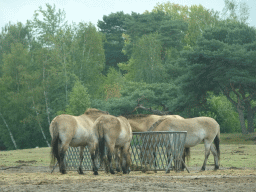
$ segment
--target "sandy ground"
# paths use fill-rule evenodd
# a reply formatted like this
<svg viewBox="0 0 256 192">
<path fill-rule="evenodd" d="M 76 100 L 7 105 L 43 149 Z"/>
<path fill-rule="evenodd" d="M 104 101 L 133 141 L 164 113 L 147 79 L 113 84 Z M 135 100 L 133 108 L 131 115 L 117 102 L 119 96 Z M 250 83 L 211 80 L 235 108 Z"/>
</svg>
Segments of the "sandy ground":
<svg viewBox="0 0 256 192">
<path fill-rule="evenodd" d="M 114 175 L 107 174 L 104 172 L 99 172 L 99 176 L 94 176 L 92 172 L 86 171 L 84 175 L 80 175 L 75 171 L 68 171 L 68 173 L 64 175 L 60 174 L 57 169 L 51 174 L 49 167 L 37 167 L 24 164 L 17 167 L 0 167 L 0 191 L 92 191 L 97 192 L 102 191 L 106 191 L 110 192 L 115 191 L 229 191 L 233 192 L 248 191 L 246 192 L 256 191 L 256 169 L 236 168 L 222 168 L 217 171 L 212 171 L 213 167 L 209 166 L 207 170 L 200 173 L 198 168 L 189 167 L 191 173 L 183 172 L 177 172 L 172 171 L 168 175 L 164 172 L 151 172 L 143 173 L 140 171 L 132 171 L 129 175 L 125 175 L 118 173 Z"/>
</svg>

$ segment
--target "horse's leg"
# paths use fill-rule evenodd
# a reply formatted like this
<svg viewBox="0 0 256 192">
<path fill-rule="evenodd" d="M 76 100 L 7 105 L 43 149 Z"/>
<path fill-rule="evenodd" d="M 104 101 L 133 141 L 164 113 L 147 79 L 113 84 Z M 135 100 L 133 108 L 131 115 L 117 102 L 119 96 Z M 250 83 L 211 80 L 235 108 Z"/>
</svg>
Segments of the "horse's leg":
<svg viewBox="0 0 256 192">
<path fill-rule="evenodd" d="M 203 165 L 201 169 L 201 171 L 205 171 L 206 164 L 209 156 L 210 155 L 210 151 L 211 143 L 206 140 L 204 141 L 205 149 L 205 159 Z"/>
<path fill-rule="evenodd" d="M 219 166 L 218 159 L 219 161 L 218 156 L 216 149 L 212 143 L 210 149 L 213 155 L 214 155 L 215 169 L 215 170 L 219 169 Z"/>
<path fill-rule="evenodd" d="M 64 143 L 63 141 L 61 148 L 60 147 L 59 158 L 59 167 L 60 171 L 62 174 L 66 174 L 64 159 L 65 157 L 65 153 L 68 149 L 70 141 L 65 141 Z"/>
<path fill-rule="evenodd" d="M 83 174 L 82 166 L 83 158 L 83 152 L 85 147 L 83 146 L 81 146 L 80 149 L 80 163 L 78 171 L 79 174 Z"/>
<path fill-rule="evenodd" d="M 116 171 L 119 172 L 121 171 L 120 166 L 120 161 L 119 152 L 119 148 L 115 148 L 115 161 Z"/>
<path fill-rule="evenodd" d="M 113 161 L 112 160 L 115 148 L 115 144 L 112 143 L 108 145 L 108 160 L 110 169 L 110 173 L 113 174 L 115 174 L 115 172 L 113 168 Z"/>
<path fill-rule="evenodd" d="M 89 144 L 88 147 L 89 151 L 91 155 L 92 165 L 93 163 L 93 169 L 94 175 L 98 175 L 98 166 L 97 168 L 96 163 L 95 159 L 96 159 L 98 154 L 98 150 L 97 143 L 91 143 L 93 144 Z"/>
<path fill-rule="evenodd" d="M 128 174 L 130 171 L 131 161 L 130 150 L 129 152 L 130 148 L 130 143 L 126 143 L 128 144 L 125 144 L 125 146 L 121 148 L 122 164 L 122 169 L 124 174 Z"/>
</svg>

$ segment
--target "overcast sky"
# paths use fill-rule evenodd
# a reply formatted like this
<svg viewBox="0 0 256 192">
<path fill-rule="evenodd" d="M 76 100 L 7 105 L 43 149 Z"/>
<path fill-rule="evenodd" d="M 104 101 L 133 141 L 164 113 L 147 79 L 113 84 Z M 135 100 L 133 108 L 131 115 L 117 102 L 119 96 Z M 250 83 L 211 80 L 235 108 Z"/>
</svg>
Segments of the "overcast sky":
<svg viewBox="0 0 256 192">
<path fill-rule="evenodd" d="M 13 24 L 19 21 L 25 24 L 27 20 L 32 20 L 34 11 L 38 9 L 39 6 L 42 6 L 45 11 L 46 7 L 45 4 L 49 3 L 52 5 L 56 4 L 56 9 L 63 9 L 66 13 L 66 18 L 70 24 L 72 21 L 78 24 L 78 23 L 82 21 L 87 22 L 91 22 L 96 25 L 98 20 L 102 20 L 103 15 L 108 15 L 112 12 L 114 13 L 119 11 L 123 11 L 125 13 L 129 13 L 133 12 L 142 13 L 146 10 L 151 11 L 157 3 L 161 3 L 168 2 L 167 0 L 50 0 L 0 0 L 0 29 L 8 23 L 9 21 Z M 170 0 L 170 2 L 189 6 L 194 4 L 198 5 L 200 4 L 209 9 L 213 9 L 217 11 L 222 11 L 224 4 L 224 0 Z M 256 27 L 256 0 L 239 0 L 243 2 L 246 2 L 250 9 L 249 25 Z"/>
</svg>

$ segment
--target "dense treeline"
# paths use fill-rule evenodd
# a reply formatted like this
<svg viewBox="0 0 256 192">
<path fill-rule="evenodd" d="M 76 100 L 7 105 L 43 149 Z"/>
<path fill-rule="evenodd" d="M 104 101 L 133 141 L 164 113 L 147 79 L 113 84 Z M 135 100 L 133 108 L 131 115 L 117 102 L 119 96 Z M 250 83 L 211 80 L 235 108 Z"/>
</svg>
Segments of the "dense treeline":
<svg viewBox="0 0 256 192">
<path fill-rule="evenodd" d="M 234 1 L 225 1 L 226 18 L 220 17 L 220 13 L 195 5 L 190 7 L 169 3 L 156 5 L 152 12 L 124 14 L 123 12 L 112 13 L 103 17 L 102 21 L 98 21 L 98 29 L 93 24 L 83 23 L 68 25 L 65 19 L 65 13 L 48 4 L 45 11 L 41 6 L 36 10 L 32 20 L 25 23 L 8 24 L 1 30 L 0 38 L 0 148 L 5 149 L 26 148 L 48 146 L 51 140 L 48 129 L 51 120 L 57 115 L 64 113 L 76 115 L 82 114 L 87 108 L 92 107 L 108 111 L 114 115 L 121 115 L 133 113 L 150 113 L 146 109 L 180 115 L 184 117 L 207 116 L 215 118 L 221 126 L 221 132 L 254 132 L 254 119 L 256 108 L 256 29 L 246 24 L 246 13 L 238 16 L 230 4 Z"/>
</svg>

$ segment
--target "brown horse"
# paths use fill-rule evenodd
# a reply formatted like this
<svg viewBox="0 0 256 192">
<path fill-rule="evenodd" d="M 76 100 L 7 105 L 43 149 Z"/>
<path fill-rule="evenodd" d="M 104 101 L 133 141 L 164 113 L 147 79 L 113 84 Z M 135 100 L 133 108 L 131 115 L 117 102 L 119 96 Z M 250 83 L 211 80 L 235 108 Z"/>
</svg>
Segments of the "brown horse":
<svg viewBox="0 0 256 192">
<path fill-rule="evenodd" d="M 174 119 L 169 118 L 161 119 L 154 123 L 150 129 L 152 131 L 187 131 L 187 135 L 185 143 L 185 148 L 189 148 L 197 145 L 203 141 L 204 142 L 205 150 L 205 158 L 201 171 L 204 171 L 206 166 L 207 160 L 211 151 L 214 156 L 215 168 L 215 170 L 219 169 L 220 149 L 219 150 L 220 136 L 220 127 L 218 123 L 212 118 L 208 117 L 195 117 L 197 118 L 183 119 Z M 214 148 L 213 142 L 214 142 L 215 146 Z"/>
<path fill-rule="evenodd" d="M 105 168 L 109 167 L 110 168 L 110 172 L 111 174 L 115 174 L 115 172 L 113 168 L 113 161 L 112 159 L 115 152 L 116 154 L 116 158 L 118 158 L 119 157 L 118 152 L 119 149 L 121 154 L 120 160 L 122 167 L 123 173 L 125 174 L 129 173 L 129 169 L 131 162 L 130 151 L 130 144 L 132 137 L 132 130 L 130 125 L 127 119 L 126 118 L 121 116 L 117 117 L 110 115 L 104 115 L 100 117 L 94 122 L 93 129 L 95 129 L 98 137 L 99 139 L 99 148 L 101 160 L 102 161 L 105 162 Z M 105 155 L 105 145 L 107 146 L 108 152 L 107 156 L 108 158 L 108 164 L 104 161 Z M 116 161 L 116 167 L 118 167 L 118 163 Z"/>
<path fill-rule="evenodd" d="M 59 168 L 61 173 L 65 174 L 66 172 L 64 163 L 64 159 L 65 153 L 69 147 L 69 146 L 76 147 L 80 146 L 80 165 L 78 170 L 79 174 L 83 174 L 82 167 L 83 153 L 85 146 L 88 146 L 91 156 L 93 164 L 93 170 L 95 175 L 98 175 L 97 169 L 95 162 L 95 158 L 96 154 L 95 150 L 98 143 L 98 139 L 92 127 L 95 120 L 102 115 L 109 114 L 107 112 L 96 109 L 92 108 L 85 111 L 85 113 L 79 116 L 75 116 L 64 114 L 58 116 L 53 119 L 51 123 L 49 128 L 52 140 L 51 144 L 52 150 L 51 149 L 52 156 L 52 160 L 51 164 L 54 164 L 56 158 L 59 164 Z"/>
<path fill-rule="evenodd" d="M 155 123 L 162 119 L 184 119 L 184 118 L 178 115 L 163 115 L 163 116 L 148 114 L 141 114 L 137 115 L 129 115 L 125 116 L 128 120 L 132 128 L 132 131 L 135 132 L 141 132 L 152 131 L 153 128 L 151 128 L 154 124 Z M 152 164 L 153 160 L 153 159 L 150 155 L 150 154 L 154 156 L 155 158 L 155 150 L 153 149 L 151 149 L 152 154 L 148 152 L 150 151 L 147 149 L 142 148 L 141 151 L 140 157 L 141 157 L 142 164 Z M 183 157 L 184 159 L 187 154 L 187 156 L 189 155 L 188 150 L 184 150 L 184 154 Z M 170 156 L 170 151 L 168 151 L 169 156 L 168 159 Z M 153 143 L 156 140 L 152 140 Z"/>
<path fill-rule="evenodd" d="M 132 128 L 132 131 L 135 132 L 142 132 L 149 131 L 150 127 L 156 122 L 161 119 L 165 118 L 169 118 L 184 119 L 184 118 L 178 115 L 167 115 L 161 116 L 157 115 L 145 114 L 140 114 L 138 115 L 129 115 L 125 116 L 128 120 Z"/>
</svg>

